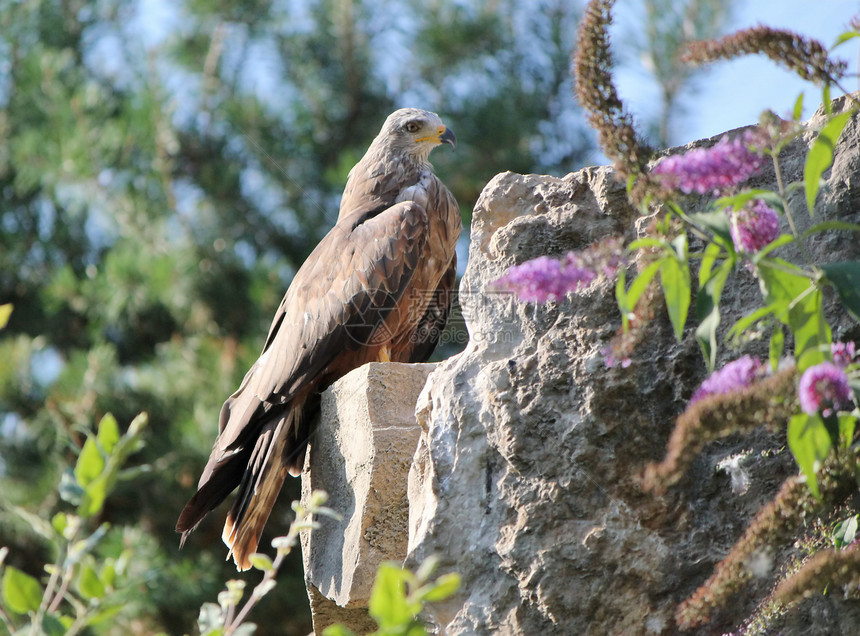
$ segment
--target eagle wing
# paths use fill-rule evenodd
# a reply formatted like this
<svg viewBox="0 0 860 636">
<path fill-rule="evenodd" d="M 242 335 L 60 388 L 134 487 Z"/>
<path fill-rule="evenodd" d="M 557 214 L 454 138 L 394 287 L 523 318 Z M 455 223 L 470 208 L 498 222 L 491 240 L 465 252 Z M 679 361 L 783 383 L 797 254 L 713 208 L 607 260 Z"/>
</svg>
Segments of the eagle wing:
<svg viewBox="0 0 860 636">
<path fill-rule="evenodd" d="M 225 403 L 221 412 L 218 437 L 195 494 L 182 512 L 176 529 L 186 535 L 238 485 L 240 489 L 227 523 L 235 530 L 249 513 L 254 521 L 249 540 L 238 553 L 235 532 L 229 532 L 238 565 L 254 548 L 286 472 L 300 472 L 307 440 L 308 421 L 302 417 L 306 399 L 349 370 L 377 357 L 386 340 L 376 337 L 401 300 L 428 245 L 428 218 L 422 206 L 410 200 L 393 205 L 375 216 L 350 215 L 328 233 L 297 272 L 273 320 L 262 354 L 246 375 L 238 390 Z M 273 460 L 284 464 L 271 475 Z M 272 502 L 254 501 L 271 495 Z M 266 512 L 254 515 L 254 507 Z"/>
<path fill-rule="evenodd" d="M 448 294 L 455 280 L 455 244 L 462 224 L 454 197 L 434 175 L 427 159 L 433 148 L 444 143 L 455 144 L 456 138 L 435 113 L 406 107 L 391 114 L 347 181 L 337 222 L 298 271 L 275 316 L 261 354 L 236 391 L 222 406 L 218 436 L 195 493 L 180 515 L 177 527 L 184 539 L 208 513 L 238 487 L 238 493 L 227 516 L 223 536 L 240 570 L 250 567 L 248 556 L 254 551 L 287 473 L 300 473 L 322 390 L 337 378 L 372 360 L 414 361 L 426 359 L 438 338 L 448 310 Z"/>
</svg>

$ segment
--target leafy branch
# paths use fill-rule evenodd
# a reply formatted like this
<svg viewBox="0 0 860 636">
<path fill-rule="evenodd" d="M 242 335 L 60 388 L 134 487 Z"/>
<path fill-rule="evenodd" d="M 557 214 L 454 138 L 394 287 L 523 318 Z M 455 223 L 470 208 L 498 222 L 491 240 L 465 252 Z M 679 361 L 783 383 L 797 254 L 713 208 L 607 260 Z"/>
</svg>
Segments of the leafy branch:
<svg viewBox="0 0 860 636">
<path fill-rule="evenodd" d="M 87 627 L 111 616 L 121 609 L 121 603 L 113 595 L 127 569 L 131 554 L 127 549 L 117 558 L 96 559 L 95 549 L 108 533 L 110 524 L 101 523 L 88 533 L 92 521 L 101 513 L 106 499 L 126 473 L 121 469 L 129 457 L 143 446 L 142 435 L 148 420 L 146 413 L 141 413 L 131 423 L 127 431 L 121 435 L 115 418 L 109 413 L 100 420 L 96 435 L 89 435 L 80 452 L 74 468 L 64 472 L 59 488 L 61 498 L 77 507 L 76 513 L 58 512 L 48 521 L 15 505 L 8 509 L 29 524 L 32 529 L 55 548 L 58 557 L 44 568 L 49 576 L 44 588 L 39 579 L 11 565 L 2 563 L 8 555 L 8 548 L 0 549 L 0 566 L 4 570 L 0 587 L 0 617 L 10 634 L 28 633 L 54 635 L 72 635 L 80 633 Z M 21 618 L 29 616 L 29 627 L 21 626 Z"/>
<path fill-rule="evenodd" d="M 252 567 L 263 572 L 263 578 L 254 588 L 242 607 L 238 607 L 244 595 L 245 581 L 237 579 L 227 581 L 225 590 L 218 594 L 218 603 L 205 603 L 201 608 L 198 620 L 198 627 L 202 636 L 248 636 L 256 631 L 256 624 L 244 622 L 250 612 L 258 602 L 276 586 L 276 578 L 279 569 L 296 544 L 302 531 L 310 531 L 320 526 L 314 519 L 314 515 L 323 515 L 335 518 L 341 517 L 333 510 L 325 506 L 328 496 L 324 491 L 315 491 L 311 495 L 307 506 L 302 506 L 300 502 L 294 501 L 291 506 L 296 515 L 286 535 L 272 539 L 272 546 L 277 551 L 274 559 L 263 553 L 254 553 L 250 557 Z"/>
</svg>

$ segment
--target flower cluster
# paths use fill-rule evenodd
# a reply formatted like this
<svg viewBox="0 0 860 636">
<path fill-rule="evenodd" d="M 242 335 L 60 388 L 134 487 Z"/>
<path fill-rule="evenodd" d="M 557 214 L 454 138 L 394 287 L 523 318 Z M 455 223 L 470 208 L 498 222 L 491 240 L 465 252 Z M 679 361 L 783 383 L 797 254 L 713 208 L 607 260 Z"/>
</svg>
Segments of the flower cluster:
<svg viewBox="0 0 860 636">
<path fill-rule="evenodd" d="M 694 192 L 703 195 L 707 193 L 716 194 L 745 182 L 748 178 L 760 171 L 764 163 L 763 152 L 752 148 L 757 145 L 757 135 L 749 130 L 743 135 L 732 139 L 725 137 L 711 148 L 698 148 L 680 155 L 674 155 L 664 158 L 653 168 L 652 173 L 659 176 L 661 184 L 667 188 L 679 190 L 687 195 Z"/>
<path fill-rule="evenodd" d="M 854 362 L 857 356 L 855 344 L 852 340 L 849 342 L 835 342 L 831 344 L 831 350 L 833 357 L 834 363 L 838 366 L 843 368 Z"/>
<path fill-rule="evenodd" d="M 750 386 L 754 381 L 764 375 L 765 371 L 760 360 L 746 355 L 725 365 L 722 369 L 711 374 L 694 393 L 690 400 L 690 405 L 708 396 L 736 391 Z"/>
<path fill-rule="evenodd" d="M 708 622 L 715 609 L 724 606 L 743 589 L 749 581 L 758 575 L 756 555 L 780 545 L 792 537 L 803 524 L 804 520 L 815 516 L 842 503 L 856 491 L 855 473 L 856 467 L 853 457 L 830 456 L 825 462 L 821 472 L 820 499 L 812 494 L 805 480 L 799 477 L 788 478 L 773 500 L 760 509 L 742 536 L 704 584 L 687 600 L 682 603 L 676 612 L 676 620 L 681 629 L 688 630 Z M 833 584 L 835 579 L 828 579 L 828 584 Z M 830 550 L 829 554 L 839 554 Z"/>
<path fill-rule="evenodd" d="M 777 238 L 779 234 L 779 221 L 777 213 L 762 200 L 755 200 L 742 208 L 731 213 L 731 233 L 736 250 L 745 253 L 755 253 Z"/>
<path fill-rule="evenodd" d="M 577 43 L 573 64 L 576 97 L 585 110 L 590 124 L 598 133 L 601 147 L 607 157 L 611 159 L 622 178 L 634 175 L 640 176 L 642 181 L 647 181 L 644 175 L 651 152 L 641 143 L 634 129 L 632 116 L 624 106 L 614 85 L 611 70 L 614 65 L 610 55 L 608 28 L 612 21 L 611 10 L 614 0 L 591 0 L 586 7 L 578 30 Z"/>
<path fill-rule="evenodd" d="M 691 43 L 687 54 L 682 57 L 682 61 L 702 64 L 722 59 L 731 59 L 743 55 L 760 53 L 765 55 L 773 61 L 795 72 L 804 79 L 823 85 L 845 76 L 848 65 L 842 60 L 830 60 L 826 47 L 818 41 L 787 30 L 781 30 L 763 26 L 759 26 L 737 32 L 721 39 Z"/>
<path fill-rule="evenodd" d="M 807 369 L 801 377 L 799 384 L 799 398 L 802 410 L 806 413 L 812 415 L 821 411 L 825 417 L 831 415 L 833 410 L 850 405 L 852 398 L 852 393 L 845 370 L 837 365 L 830 362 L 823 362 Z"/>
<path fill-rule="evenodd" d="M 769 429 L 774 430 L 785 427 L 796 412 L 796 367 L 790 366 L 758 381 L 751 382 L 748 386 L 718 394 L 711 394 L 710 399 L 699 399 L 695 404 L 691 404 L 679 415 L 669 441 L 665 458 L 660 462 L 647 465 L 641 485 L 648 491 L 662 493 L 669 487 L 679 482 L 698 454 L 706 444 L 733 434 L 748 433 L 765 423 Z"/>
<path fill-rule="evenodd" d="M 609 238 L 579 252 L 569 252 L 563 259 L 558 259 L 542 256 L 517 266 L 512 266 L 506 275 L 497 280 L 494 284 L 499 288 L 515 292 L 520 300 L 528 302 L 544 302 L 561 298 L 568 292 L 577 291 L 586 287 L 601 276 L 612 278 L 623 263 L 622 243 L 617 238 Z"/>
<path fill-rule="evenodd" d="M 564 262 L 547 256 L 542 256 L 517 266 L 511 267 L 508 273 L 496 282 L 499 287 L 515 292 L 521 300 L 529 302 L 544 302 L 562 297 L 569 291 L 574 291 L 591 283 L 597 277 L 593 271 L 572 265 L 568 265 Z"/>
</svg>

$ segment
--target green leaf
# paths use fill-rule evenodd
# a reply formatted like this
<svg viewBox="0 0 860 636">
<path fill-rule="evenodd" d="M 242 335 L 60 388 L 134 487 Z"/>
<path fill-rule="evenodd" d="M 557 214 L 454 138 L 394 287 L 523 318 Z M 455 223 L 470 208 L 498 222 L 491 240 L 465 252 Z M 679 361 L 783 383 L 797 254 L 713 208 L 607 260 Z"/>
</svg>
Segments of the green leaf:
<svg viewBox="0 0 860 636">
<path fill-rule="evenodd" d="M 53 528 L 59 535 L 63 535 L 64 532 L 68 525 L 68 518 L 66 513 L 60 512 L 53 516 L 51 523 Z"/>
<path fill-rule="evenodd" d="M 457 573 L 450 573 L 439 577 L 435 582 L 431 589 L 422 595 L 423 599 L 428 602 L 434 602 L 443 600 L 449 597 L 459 589 L 461 582 L 461 576 Z"/>
<path fill-rule="evenodd" d="M 735 210 L 739 210 L 752 200 L 762 200 L 779 212 L 784 214 L 784 202 L 780 195 L 772 190 L 760 189 L 745 190 L 737 194 L 718 198 L 714 205 L 722 209 L 731 207 Z M 726 217 L 726 222 L 729 222 L 727 214 L 723 213 Z M 727 238 L 731 239 L 730 234 Z"/>
<path fill-rule="evenodd" d="M 109 413 L 103 416 L 99 423 L 98 428 L 97 440 L 105 454 L 110 455 L 120 438 L 120 431 L 116 420 L 112 414 Z"/>
<path fill-rule="evenodd" d="M 356 634 L 342 624 L 336 624 L 325 628 L 323 631 L 323 636 L 354 636 Z"/>
<path fill-rule="evenodd" d="M 120 437 L 100 474 L 86 487 L 78 509 L 80 515 L 90 517 L 98 513 L 101 509 L 107 496 L 112 492 L 116 485 L 121 467 L 129 455 L 140 449 L 143 445 L 142 434 L 148 422 L 148 415 L 144 412 L 134 418 L 125 434 Z"/>
<path fill-rule="evenodd" d="M 860 33 L 856 31 L 846 31 L 839 35 L 832 46 L 831 45 L 831 50 L 852 39 L 858 37 L 860 37 Z"/>
<path fill-rule="evenodd" d="M 843 305 L 855 320 L 860 321 L 860 262 L 854 261 L 846 261 L 826 264 L 820 266 L 824 273 L 827 281 L 834 287 Z"/>
<path fill-rule="evenodd" d="M 100 571 L 99 578 L 106 589 L 113 588 L 116 580 L 116 567 L 112 559 L 107 561 Z"/>
<path fill-rule="evenodd" d="M 755 254 L 752 259 L 753 263 L 756 264 L 763 258 L 776 249 L 784 245 L 794 242 L 794 237 L 788 234 L 782 234 L 773 241 L 764 247 Z"/>
<path fill-rule="evenodd" d="M 88 625 L 100 625 L 112 619 L 124 609 L 122 605 L 116 605 L 110 606 L 100 605 L 98 611 L 92 612 L 89 614 Z M 105 599 L 106 603 L 110 599 Z"/>
<path fill-rule="evenodd" d="M 701 285 L 696 297 L 696 313 L 699 323 L 696 332 L 696 337 L 702 349 L 709 370 L 713 371 L 715 365 L 717 348 L 716 332 L 720 323 L 719 302 L 722 290 L 729 274 L 732 270 L 735 262 L 734 257 L 728 258 L 719 265 L 716 270 L 711 272 L 709 278 Z"/>
<path fill-rule="evenodd" d="M 784 349 L 784 340 L 785 338 L 783 329 L 781 325 L 777 324 L 774 327 L 769 344 L 769 362 L 773 371 L 777 371 Z"/>
<path fill-rule="evenodd" d="M 22 519 L 29 524 L 32 530 L 47 540 L 52 541 L 56 538 L 51 524 L 40 516 L 30 512 L 23 508 L 18 506 L 9 506 L 11 510 Z"/>
<path fill-rule="evenodd" d="M 710 277 L 713 266 L 721 253 L 721 247 L 716 243 L 712 242 L 707 245 L 704 251 L 699 270 L 699 286 L 703 285 L 706 280 Z"/>
<path fill-rule="evenodd" d="M 410 574 L 392 562 L 384 562 L 379 567 L 369 601 L 369 612 L 382 629 L 407 626 L 421 610 L 421 604 L 417 602 L 409 603 L 406 597 L 405 583 Z"/>
<path fill-rule="evenodd" d="M 832 115 L 832 107 L 831 92 L 829 83 L 826 83 L 822 88 L 822 103 L 824 110 L 827 115 Z"/>
<path fill-rule="evenodd" d="M 860 224 L 856 224 L 837 220 L 831 220 L 816 224 L 802 234 L 800 237 L 804 239 L 813 234 L 818 232 L 831 230 L 838 231 L 847 231 L 860 232 Z"/>
<path fill-rule="evenodd" d="M 102 509 L 105 501 L 108 495 L 107 480 L 104 475 L 101 475 L 86 487 L 77 512 L 84 518 L 89 518 L 98 514 Z"/>
<path fill-rule="evenodd" d="M 45 636 L 65 636 L 68 632 L 68 627 L 58 618 L 52 615 L 43 616 L 41 625 L 42 631 L 41 633 Z"/>
<path fill-rule="evenodd" d="M 37 611 L 41 603 L 43 594 L 41 585 L 37 579 L 11 566 L 6 565 L 2 581 L 2 595 L 4 606 L 16 614 L 24 614 Z"/>
<path fill-rule="evenodd" d="M 13 310 L 13 305 L 10 303 L 6 303 L 4 304 L 0 304 L 0 329 L 3 329 L 7 324 Z"/>
<path fill-rule="evenodd" d="M 660 268 L 663 258 L 651 263 L 636 276 L 626 293 L 626 305 L 624 313 L 628 314 L 633 312 L 640 298 Z"/>
<path fill-rule="evenodd" d="M 262 553 L 254 553 L 248 556 L 252 567 L 262 571 L 267 571 L 273 569 L 273 563 L 270 557 Z"/>
<path fill-rule="evenodd" d="M 772 313 L 774 309 L 770 306 L 765 306 L 757 309 L 738 320 L 728 331 L 727 336 L 732 339 L 738 338 L 742 333 L 755 324 Z"/>
<path fill-rule="evenodd" d="M 105 536 L 110 526 L 108 523 L 102 523 L 91 535 L 84 540 L 77 541 L 69 547 L 68 553 L 63 565 L 64 568 L 70 568 L 77 564 L 83 557 L 92 551 L 95 547 Z"/>
<path fill-rule="evenodd" d="M 77 505 L 81 502 L 84 492 L 77 480 L 71 467 L 66 467 L 63 471 L 58 489 L 59 494 L 62 499 L 73 505 Z"/>
<path fill-rule="evenodd" d="M 798 97 L 795 103 L 793 111 L 793 120 L 796 122 L 800 122 L 802 118 L 803 110 L 804 93 L 802 91 Z"/>
<path fill-rule="evenodd" d="M 769 258 L 760 260 L 758 270 L 761 281 L 765 288 L 766 302 L 773 307 L 775 317 L 789 327 L 795 339 L 795 358 L 800 372 L 827 359 L 829 354 L 831 331 L 823 313 L 822 294 L 808 277 L 802 274 L 802 270 L 781 259 Z"/>
<path fill-rule="evenodd" d="M 78 579 L 78 590 L 83 598 L 90 600 L 93 599 L 101 599 L 105 594 L 105 587 L 96 572 L 89 564 L 85 564 L 81 569 L 80 575 Z"/>
<path fill-rule="evenodd" d="M 706 230 L 712 233 L 722 246 L 733 251 L 733 241 L 731 236 L 730 221 L 728 216 L 722 208 L 716 211 L 704 213 L 690 214 L 689 218 Z M 720 205 L 721 198 L 716 205 Z M 728 204 L 722 207 L 728 207 Z"/>
<path fill-rule="evenodd" d="M 664 242 L 659 239 L 651 237 L 644 237 L 631 242 L 628 246 L 628 248 L 631 252 L 639 249 L 648 247 L 653 248 L 664 248 L 665 246 Z"/>
<path fill-rule="evenodd" d="M 664 258 L 660 268 L 661 284 L 670 318 L 678 341 L 682 339 L 688 311 L 691 300 L 691 286 L 689 266 L 686 248 L 686 235 L 680 235 L 673 244 L 675 257 Z"/>
<path fill-rule="evenodd" d="M 842 548 L 854 542 L 858 528 L 858 516 L 856 514 L 838 523 L 834 531 L 833 539 L 834 546 L 838 549 Z"/>
<path fill-rule="evenodd" d="M 829 168 L 833 160 L 833 153 L 836 142 L 853 113 L 849 111 L 835 116 L 824 126 L 816 138 L 808 154 L 804 167 L 804 181 L 806 192 L 806 202 L 811 218 L 814 213 L 815 203 L 820 184 L 822 174 Z M 829 106 L 829 102 L 825 102 L 825 108 Z"/>
<path fill-rule="evenodd" d="M 224 617 L 219 605 L 208 601 L 201 606 L 198 617 L 198 628 L 202 636 L 219 636 L 223 635 Z"/>
<path fill-rule="evenodd" d="M 415 578 L 419 584 L 423 584 L 427 582 L 432 574 L 437 568 L 439 564 L 440 558 L 438 555 L 432 554 L 422 561 L 419 567 L 415 572 Z"/>
<path fill-rule="evenodd" d="M 839 439 L 842 446 L 847 449 L 851 446 L 857 421 L 857 417 L 851 414 L 846 413 L 838 416 Z"/>
<path fill-rule="evenodd" d="M 793 416 L 789 422 L 788 431 L 788 440 L 789 446 L 796 460 L 807 480 L 808 486 L 816 498 L 820 497 L 816 473 L 821 463 L 827 456 L 831 447 L 831 439 L 821 418 L 817 415 L 810 415 L 803 413 Z"/>
<path fill-rule="evenodd" d="M 78 458 L 74 471 L 75 476 L 80 486 L 86 490 L 87 486 L 95 480 L 102 472 L 105 466 L 105 461 L 98 449 L 97 445 L 94 439 L 89 437 L 85 443 Z"/>
<path fill-rule="evenodd" d="M 616 281 L 615 291 L 616 299 L 622 319 L 622 325 L 624 332 L 627 332 L 629 328 L 629 313 L 627 309 L 626 280 L 626 273 L 624 269 L 620 269 Z"/>
</svg>

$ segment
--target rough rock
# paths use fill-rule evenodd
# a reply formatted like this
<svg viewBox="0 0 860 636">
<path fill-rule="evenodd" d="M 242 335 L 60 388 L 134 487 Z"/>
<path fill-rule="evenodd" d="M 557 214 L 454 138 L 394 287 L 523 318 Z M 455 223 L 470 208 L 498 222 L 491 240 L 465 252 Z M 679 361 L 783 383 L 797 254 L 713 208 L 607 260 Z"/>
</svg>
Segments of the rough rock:
<svg viewBox="0 0 860 636">
<path fill-rule="evenodd" d="M 416 400 L 434 364 L 370 363 L 344 376 L 323 394 L 320 421 L 302 476 L 302 498 L 306 503 L 312 491 L 322 489 L 329 493 L 328 506 L 343 516 L 340 522 L 326 517 L 319 519 L 320 527 L 309 534 L 303 532 L 302 545 L 305 574 L 316 633 L 333 622 L 341 622 L 360 634 L 376 628 L 365 612 L 376 571 L 381 562 L 388 559 L 403 560 L 406 553 L 408 505 L 406 497 L 406 478 L 420 432 L 413 412 Z"/>
<path fill-rule="evenodd" d="M 796 471 L 783 436 L 761 432 L 708 445 L 680 485 L 661 497 L 643 493 L 637 482 L 645 464 L 662 458 L 674 420 L 707 371 L 689 325 L 681 342 L 676 342 L 665 311 L 657 313 L 628 368 L 607 368 L 601 352 L 620 325 L 612 283 L 544 305 L 521 303 L 491 286 L 510 266 L 544 254 L 559 255 L 611 235 L 633 236 L 644 223 L 627 204 L 623 184 L 614 182 L 610 168 L 589 168 L 562 178 L 504 173 L 489 182 L 474 209 L 468 266 L 460 288 L 460 301 L 471 341 L 464 352 L 440 364 L 431 375 L 415 409 L 422 432 L 409 477 L 409 565 L 414 567 L 430 554 L 441 555 L 441 569 L 462 574 L 461 592 L 445 603 L 434 604 L 431 616 L 448 634 L 675 634 L 674 608 L 706 579 L 762 504 L 772 498 L 782 480 Z M 860 129 L 855 115 L 837 148 L 815 222 L 834 219 L 860 223 Z M 723 331 L 758 302 L 758 287 L 751 273 L 742 270 L 729 281 L 723 305 Z M 830 261 L 860 258 L 856 233 L 830 232 L 813 241 L 815 260 Z M 736 627 L 770 583 L 765 579 L 712 623 L 714 634 Z M 781 158 L 786 181 L 800 181 L 810 137 L 794 141 Z M 744 494 L 733 493 L 729 472 L 717 468 L 721 461 L 744 450 L 750 453 L 740 464 L 750 478 Z M 860 339 L 858 325 L 829 302 L 835 338 Z M 840 604 L 833 626 L 860 615 L 857 605 Z M 743 351 L 761 353 L 768 343 L 754 340 Z M 756 185 L 773 187 L 773 171 L 760 176 Z M 794 193 L 796 210 L 804 210 L 801 193 Z M 805 213 L 795 215 L 802 227 L 811 223 Z M 740 354 L 723 350 L 722 362 Z"/>
</svg>

